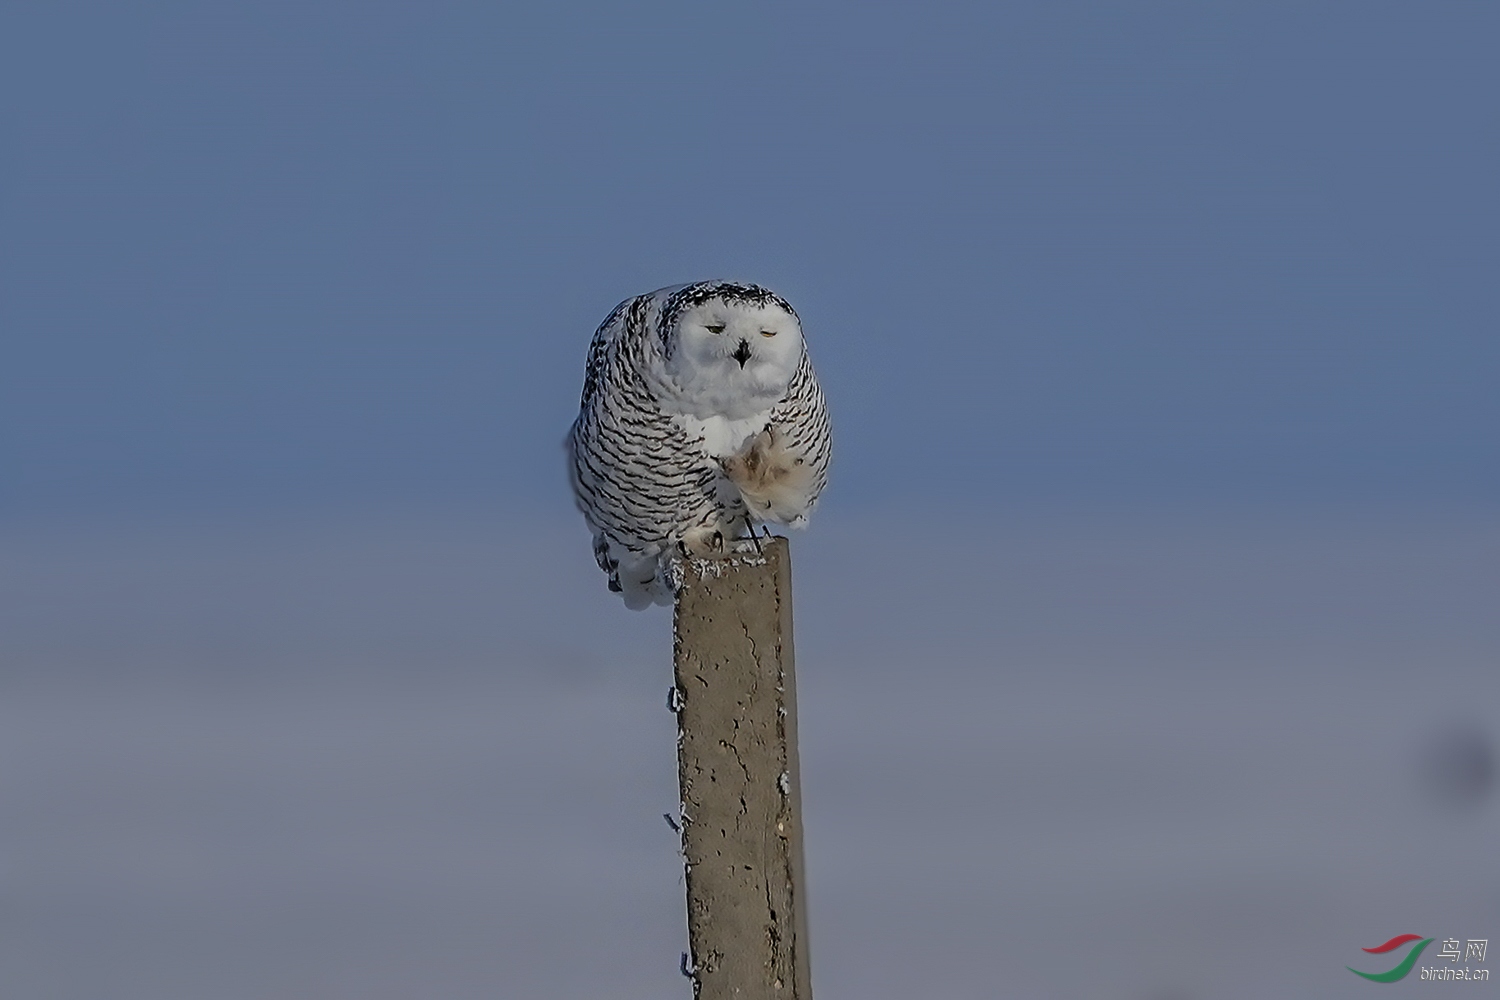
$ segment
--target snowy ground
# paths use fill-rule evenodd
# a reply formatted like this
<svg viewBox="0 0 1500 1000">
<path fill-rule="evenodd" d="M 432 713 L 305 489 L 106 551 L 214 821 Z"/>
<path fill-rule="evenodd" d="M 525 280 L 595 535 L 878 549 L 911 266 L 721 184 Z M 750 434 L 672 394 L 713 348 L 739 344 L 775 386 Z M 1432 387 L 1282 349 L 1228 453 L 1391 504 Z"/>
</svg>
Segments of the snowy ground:
<svg viewBox="0 0 1500 1000">
<path fill-rule="evenodd" d="M 1414 977 L 1388 988 L 1346 972 L 1395 964 L 1359 951 L 1397 934 L 1500 939 L 1500 822 L 1495 773 L 1500 706 L 1500 524 L 1477 518 L 1210 518 L 1173 522 L 968 517 L 956 511 L 936 537 L 829 518 L 793 541 L 814 974 L 819 1000 L 1327 998 L 1435 989 Z M 668 614 L 629 615 L 604 589 L 580 526 L 434 518 L 216 526 L 11 526 L 0 533 L 0 997 L 69 1000 L 689 997 L 676 963 L 686 935 L 675 837 L 660 816 L 675 806 Z"/>
</svg>

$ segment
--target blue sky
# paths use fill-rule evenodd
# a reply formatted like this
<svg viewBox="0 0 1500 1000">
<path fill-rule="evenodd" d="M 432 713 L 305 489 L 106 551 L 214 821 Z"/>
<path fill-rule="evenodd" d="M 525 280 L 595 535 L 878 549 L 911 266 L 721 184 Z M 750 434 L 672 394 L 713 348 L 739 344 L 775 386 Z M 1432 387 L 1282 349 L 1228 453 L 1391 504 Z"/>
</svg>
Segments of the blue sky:
<svg viewBox="0 0 1500 1000">
<path fill-rule="evenodd" d="M 648 5 L 61 3 L 8 8 L 0 24 L 0 513 L 472 504 L 517 512 L 567 506 L 558 444 L 574 412 L 587 338 L 616 300 L 661 285 L 715 275 L 766 282 L 797 304 L 834 409 L 839 451 L 831 502 L 877 511 L 919 502 L 1175 506 L 1186 503 L 1493 504 L 1498 494 L 1497 163 L 1495 12 L 1473 4 L 882 4 Z"/>
</svg>

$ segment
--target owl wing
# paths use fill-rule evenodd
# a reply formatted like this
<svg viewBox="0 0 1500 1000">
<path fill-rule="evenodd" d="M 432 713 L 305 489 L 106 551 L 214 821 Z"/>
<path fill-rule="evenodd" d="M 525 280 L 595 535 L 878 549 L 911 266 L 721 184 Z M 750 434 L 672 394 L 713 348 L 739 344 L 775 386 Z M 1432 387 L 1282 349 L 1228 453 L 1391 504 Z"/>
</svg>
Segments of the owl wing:
<svg viewBox="0 0 1500 1000">
<path fill-rule="evenodd" d="M 569 437 L 571 478 L 578 504 L 591 528 L 607 542 L 607 555 L 599 560 L 607 571 L 614 572 L 607 562 L 641 564 L 654 559 L 685 526 L 713 514 L 717 470 L 705 456 L 700 442 L 690 439 L 680 423 L 663 411 L 643 376 L 647 338 L 651 329 L 655 298 L 645 294 L 621 304 L 601 326 L 591 345 L 580 412 Z"/>
<path fill-rule="evenodd" d="M 832 451 L 832 433 L 826 403 L 809 357 L 805 351 L 784 398 L 772 411 L 770 426 L 780 436 L 784 437 L 786 450 L 804 459 L 809 467 L 805 491 L 805 504 L 802 513 L 790 522 L 795 525 L 803 524 L 826 486 Z"/>
</svg>

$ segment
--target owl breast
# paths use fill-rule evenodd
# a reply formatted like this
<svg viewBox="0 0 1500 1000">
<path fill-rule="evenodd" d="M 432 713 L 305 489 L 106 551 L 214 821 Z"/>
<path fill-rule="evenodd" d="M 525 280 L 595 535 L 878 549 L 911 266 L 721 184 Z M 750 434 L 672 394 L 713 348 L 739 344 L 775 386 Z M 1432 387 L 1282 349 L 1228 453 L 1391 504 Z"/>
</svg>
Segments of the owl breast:
<svg viewBox="0 0 1500 1000">
<path fill-rule="evenodd" d="M 764 429 L 770 418 L 770 408 L 741 420 L 720 416 L 702 418 L 686 415 L 677 417 L 679 424 L 690 439 L 701 439 L 704 451 L 713 458 L 725 458 L 741 453 L 752 439 Z"/>
</svg>

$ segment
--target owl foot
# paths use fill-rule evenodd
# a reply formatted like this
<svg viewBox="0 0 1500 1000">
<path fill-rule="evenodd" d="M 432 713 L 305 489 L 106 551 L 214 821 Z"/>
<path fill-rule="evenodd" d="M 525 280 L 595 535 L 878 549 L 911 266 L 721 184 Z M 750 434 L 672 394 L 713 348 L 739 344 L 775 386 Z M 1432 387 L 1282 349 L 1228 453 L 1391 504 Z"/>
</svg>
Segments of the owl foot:
<svg viewBox="0 0 1500 1000">
<path fill-rule="evenodd" d="M 769 425 L 740 452 L 719 462 L 724 475 L 738 488 L 746 506 L 759 519 L 786 523 L 805 513 L 810 504 L 814 475 L 806 457 L 794 451 L 783 433 L 773 425 Z"/>
<path fill-rule="evenodd" d="M 678 552 L 684 558 L 722 558 L 727 555 L 730 541 L 722 527 L 715 524 L 697 526 L 687 529 L 677 543 Z"/>
</svg>

